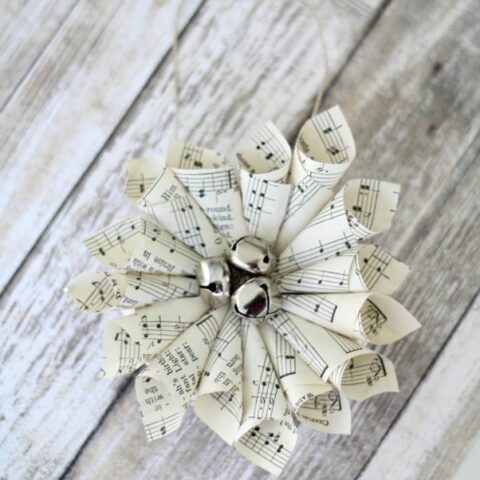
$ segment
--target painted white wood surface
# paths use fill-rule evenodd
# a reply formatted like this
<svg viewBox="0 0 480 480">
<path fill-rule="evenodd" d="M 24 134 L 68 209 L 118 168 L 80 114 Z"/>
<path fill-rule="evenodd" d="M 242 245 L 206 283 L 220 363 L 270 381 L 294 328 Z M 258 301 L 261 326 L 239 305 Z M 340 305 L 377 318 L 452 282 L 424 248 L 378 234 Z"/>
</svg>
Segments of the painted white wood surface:
<svg viewBox="0 0 480 480">
<path fill-rule="evenodd" d="M 128 2 L 78 2 L 67 15 L 60 10 L 48 33 L 13 35 L 21 52 L 33 51 L 6 85 L 8 102 L 0 117 L 0 136 L 4 136 L 1 165 L 9 176 L 1 195 L 5 258 L 4 283 L 13 275 L 0 300 L 1 343 L 0 464 L 11 478 L 56 478 L 66 474 L 72 478 L 142 478 L 152 475 L 181 478 L 266 478 L 265 472 L 250 465 L 190 414 L 180 431 L 154 444 L 146 444 L 129 379 L 98 381 L 96 377 L 103 320 L 76 312 L 60 291 L 71 276 L 94 265 L 80 243 L 87 234 L 132 212 L 121 193 L 128 156 L 162 151 L 172 134 L 172 75 L 169 51 L 176 1 L 134 2 L 142 7 L 133 12 Z M 479 230 L 472 212 L 479 208 L 476 192 L 480 94 L 475 81 L 478 70 L 478 9 L 473 1 L 353 1 L 345 2 L 319 2 L 332 69 L 325 105 L 341 103 L 354 133 L 360 155 L 349 176 L 372 175 L 404 184 L 401 207 L 392 231 L 380 240 L 414 267 L 411 277 L 398 298 L 425 324 L 422 332 L 386 350 L 396 364 L 402 388 L 400 395 L 387 395 L 354 406 L 354 431 L 351 437 L 329 437 L 302 427 L 298 446 L 283 478 L 353 478 L 372 469 L 383 440 L 394 437 L 413 392 L 423 391 L 425 375 L 440 360 L 447 362 L 449 338 L 467 314 L 480 279 L 475 264 L 480 261 L 476 240 Z M 231 153 L 254 124 L 273 118 L 291 139 L 308 115 L 321 77 L 316 27 L 296 1 L 232 2 L 187 0 L 181 49 L 182 95 L 180 137 Z M 45 1 L 45 7 L 31 10 L 44 19 L 52 5 Z M 12 191 L 18 192 L 19 204 L 10 209 Z M 10 7 L 11 23 L 23 19 Z M 468 443 L 470 436 L 456 437 Z M 20 11 L 29 12 L 26 2 Z"/>
<path fill-rule="evenodd" d="M 480 296 L 476 300 L 442 352 L 438 360 L 427 374 L 394 426 L 382 443 L 359 479 L 382 480 L 386 478 L 407 479 L 428 479 L 451 478 L 468 452 L 471 444 L 480 430 L 480 417 L 478 413 L 478 399 L 480 395 L 479 359 L 480 331 L 479 327 L 480 315 Z"/>
<path fill-rule="evenodd" d="M 7 0 L 0 2 L 0 41 L 1 51 L 0 56 L 2 68 L 0 78 L 0 112 L 20 85 L 24 78 L 33 67 L 49 44 L 58 32 L 60 27 L 72 12 L 79 0 L 66 0 L 55 3 L 50 0 L 22 1 L 11 2 Z"/>
<path fill-rule="evenodd" d="M 118 0 L 102 1 L 80 0 L 47 46 L 25 74 L 0 113 L 0 171 L 2 178 L 2 195 L 0 199 L 0 210 L 9 213 L 0 217 L 1 242 L 0 261 L 4 266 L 0 273 L 0 288 L 4 287 L 73 189 L 112 134 L 155 70 L 166 58 L 173 36 L 173 23 L 177 4 L 175 0 L 160 2 L 144 0 L 135 4 Z M 183 26 L 200 5 L 200 0 L 190 0 L 186 5 L 182 19 Z M 5 50 L 6 58 L 1 60 L 7 73 L 11 70 L 9 51 Z M 42 31 L 44 19 L 39 17 L 36 30 Z"/>
</svg>

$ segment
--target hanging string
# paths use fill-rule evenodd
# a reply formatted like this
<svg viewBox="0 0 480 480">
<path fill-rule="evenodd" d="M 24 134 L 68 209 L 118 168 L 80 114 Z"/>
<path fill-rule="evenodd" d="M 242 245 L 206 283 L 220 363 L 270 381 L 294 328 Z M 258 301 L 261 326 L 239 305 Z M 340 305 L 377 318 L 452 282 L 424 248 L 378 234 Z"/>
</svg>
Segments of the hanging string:
<svg viewBox="0 0 480 480">
<path fill-rule="evenodd" d="M 321 48 L 321 54 L 323 62 L 323 72 L 322 79 L 314 104 L 312 111 L 312 116 L 316 115 L 319 111 L 329 74 L 329 68 L 328 53 L 323 33 L 323 29 L 320 20 L 317 15 L 315 10 L 312 6 L 308 0 L 300 0 L 302 4 L 309 13 L 314 20 L 318 29 L 319 36 Z"/>
<path fill-rule="evenodd" d="M 180 109 L 180 96 L 181 82 L 179 64 L 179 31 L 180 19 L 183 8 L 184 0 L 180 0 L 179 4 L 177 8 L 175 19 L 174 30 L 173 48 L 174 82 L 174 97 L 175 101 L 174 124 L 174 139 L 178 138 L 179 111 Z"/>
<path fill-rule="evenodd" d="M 185 0 L 180 0 L 177 9 L 175 18 L 173 46 L 174 88 L 175 111 L 174 114 L 174 138 L 178 137 L 179 116 L 180 108 L 180 101 L 181 81 L 179 63 L 179 50 L 180 20 Z M 314 20 L 318 29 L 323 65 L 322 80 L 317 94 L 315 98 L 314 104 L 311 115 L 316 115 L 319 111 L 329 74 L 329 67 L 328 54 L 322 28 L 321 22 L 309 0 L 300 0 L 300 2 Z"/>
</svg>

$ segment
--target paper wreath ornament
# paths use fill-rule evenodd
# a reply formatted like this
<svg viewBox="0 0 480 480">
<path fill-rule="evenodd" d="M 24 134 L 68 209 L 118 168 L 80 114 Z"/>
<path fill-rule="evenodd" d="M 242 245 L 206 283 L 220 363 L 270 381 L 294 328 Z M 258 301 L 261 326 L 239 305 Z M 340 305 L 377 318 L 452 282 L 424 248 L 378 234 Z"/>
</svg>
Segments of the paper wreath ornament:
<svg viewBox="0 0 480 480">
<path fill-rule="evenodd" d="M 399 199 L 399 185 L 366 179 L 348 181 L 336 194 L 333 189 L 356 155 L 354 140 L 340 108 L 334 107 L 308 120 L 301 130 L 293 150 L 272 122 L 259 129 L 238 153 L 235 167 L 220 153 L 176 141 L 169 145 L 164 161 L 131 160 L 126 187 L 127 197 L 149 215 L 149 219 L 130 218 L 108 227 L 85 241 L 90 253 L 113 272 L 85 272 L 72 280 L 66 290 L 81 309 L 96 312 L 119 308 L 124 314 L 109 323 L 104 332 L 102 374 L 111 378 L 141 369 L 136 379 L 136 392 L 148 441 L 160 438 L 178 428 L 192 400 L 196 414 L 223 439 L 251 461 L 274 474 L 280 474 L 295 446 L 298 420 L 326 433 L 350 433 L 349 399 L 362 400 L 376 394 L 399 390 L 392 361 L 365 346 L 369 343 L 382 345 L 394 342 L 419 327 L 417 321 L 389 295 L 403 282 L 409 268 L 380 247 L 364 242 L 389 227 Z"/>
</svg>

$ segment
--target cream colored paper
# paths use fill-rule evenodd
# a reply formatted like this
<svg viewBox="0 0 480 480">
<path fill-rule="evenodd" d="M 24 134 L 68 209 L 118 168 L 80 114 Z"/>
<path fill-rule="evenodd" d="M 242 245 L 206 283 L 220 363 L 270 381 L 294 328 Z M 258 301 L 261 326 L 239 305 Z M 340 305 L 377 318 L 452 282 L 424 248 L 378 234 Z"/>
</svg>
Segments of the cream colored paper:
<svg viewBox="0 0 480 480">
<path fill-rule="evenodd" d="M 228 247 L 226 241 L 212 224 L 206 214 L 177 178 L 171 168 L 165 166 L 159 171 L 158 176 L 143 196 L 139 199 L 135 196 L 130 199 L 154 218 L 157 223 L 163 226 L 188 246 L 204 257 L 222 255 Z M 128 193 L 131 189 L 130 182 L 137 177 L 138 160 L 130 169 L 126 189 Z"/>
<path fill-rule="evenodd" d="M 226 159 L 218 153 L 210 150 L 176 141 L 171 143 L 168 148 L 166 157 L 167 165 L 173 168 L 175 174 L 224 237 L 231 242 L 248 235 L 248 229 L 243 216 L 243 210 L 242 199 L 237 181 L 235 170 L 227 164 Z"/>
<path fill-rule="evenodd" d="M 391 183 L 365 179 L 350 180 L 327 206 L 321 210 L 292 242 L 289 246 L 282 251 L 279 257 L 276 271 L 277 275 L 283 275 L 303 268 L 319 261 L 343 254 L 357 248 L 357 243 L 385 230 L 389 227 L 397 206 L 399 193 L 399 186 Z"/>
<path fill-rule="evenodd" d="M 239 432 L 239 437 L 235 445 L 242 454 L 273 474 L 279 474 L 285 465 L 296 443 L 297 430 L 294 424 L 291 411 L 282 389 L 271 359 L 256 324 L 243 318 L 242 323 L 242 335 L 244 356 L 243 365 L 244 376 L 243 399 L 243 414 Z"/>
<path fill-rule="evenodd" d="M 312 370 L 324 380 L 330 382 L 352 399 L 361 400 L 380 393 L 391 391 L 398 391 L 398 386 L 393 365 L 387 358 L 359 345 L 346 337 L 324 329 L 302 318 L 285 311 L 280 310 L 268 316 L 268 322 L 283 335 Z"/>
<path fill-rule="evenodd" d="M 141 272 L 154 273 L 165 273 L 179 275 L 195 275 L 201 256 L 188 247 L 169 232 L 154 223 L 138 217 L 133 217 L 106 228 L 84 241 L 89 252 L 105 266 Z"/>
<path fill-rule="evenodd" d="M 355 144 L 352 135 L 345 118 L 340 108 L 336 106 L 308 120 L 299 133 L 293 153 L 292 167 L 289 180 L 293 185 L 289 200 L 288 206 L 276 244 L 277 252 L 282 252 L 333 196 L 332 190 L 350 165 L 356 154 Z"/>
<path fill-rule="evenodd" d="M 240 180 L 243 197 L 244 216 L 247 222 L 250 235 L 263 239 L 270 243 L 274 243 L 277 237 L 283 217 L 287 207 L 291 186 L 285 183 L 289 172 L 291 157 L 291 149 L 281 133 L 273 123 L 269 122 L 256 131 L 242 149 L 237 154 L 240 166 Z"/>
<path fill-rule="evenodd" d="M 130 372 L 159 353 L 188 328 L 194 322 L 207 312 L 210 307 L 199 297 L 172 300 L 167 302 L 161 302 L 135 310 L 133 314 L 119 317 L 108 324 L 104 333 L 103 346 L 103 356 L 102 369 L 105 376 L 110 377 Z"/>
<path fill-rule="evenodd" d="M 392 294 L 403 282 L 409 271 L 408 266 L 397 260 L 380 247 L 373 245 L 361 245 L 356 253 L 347 252 L 342 255 L 319 261 L 312 266 L 278 277 L 279 290 L 283 293 L 323 293 L 346 292 L 360 292 L 373 291 L 386 294 Z"/>
<path fill-rule="evenodd" d="M 335 387 L 321 378 L 304 362 L 290 343 L 286 341 L 284 335 L 267 324 L 262 324 L 261 329 L 262 336 L 283 389 L 296 416 L 303 422 L 321 431 L 328 433 L 337 433 L 346 434 L 350 433 L 351 417 L 348 401 L 344 395 Z"/>
<path fill-rule="evenodd" d="M 280 303 L 283 309 L 309 320 L 325 328 L 349 337 L 357 338 L 364 342 L 368 341 L 380 345 L 392 343 L 415 330 L 420 326 L 411 314 L 400 304 L 392 298 L 385 295 L 373 292 L 365 293 L 342 293 L 297 295 L 293 294 L 283 295 Z"/>
<path fill-rule="evenodd" d="M 196 414 L 227 443 L 232 444 L 236 440 L 242 417 L 242 385 L 243 357 L 240 334 L 240 319 L 230 310 L 214 342 L 201 379 L 198 391 L 198 396 L 194 406 Z"/>
<path fill-rule="evenodd" d="M 151 304 L 158 301 L 164 301 L 179 298 L 197 296 L 199 292 L 199 286 L 195 279 L 187 277 L 161 274 L 153 274 L 138 272 L 117 273 L 103 272 L 84 272 L 69 282 L 66 288 L 67 292 L 80 309 L 95 312 L 107 311 L 116 308 L 132 308 Z"/>
<path fill-rule="evenodd" d="M 147 368 L 136 378 L 136 385 L 137 399 L 140 406 L 146 434 L 148 440 L 154 440 L 175 430 L 179 425 L 189 403 L 194 395 L 214 340 L 226 313 L 226 306 L 208 313 L 190 327 L 150 362 Z"/>
</svg>

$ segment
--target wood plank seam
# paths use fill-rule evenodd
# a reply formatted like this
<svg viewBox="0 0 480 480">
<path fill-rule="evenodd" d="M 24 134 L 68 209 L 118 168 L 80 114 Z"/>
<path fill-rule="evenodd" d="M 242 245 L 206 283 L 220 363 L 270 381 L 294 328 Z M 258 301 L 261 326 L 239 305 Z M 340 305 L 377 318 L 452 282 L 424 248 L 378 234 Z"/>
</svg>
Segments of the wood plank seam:
<svg viewBox="0 0 480 480">
<path fill-rule="evenodd" d="M 74 466 L 93 437 L 101 427 L 115 406 L 117 402 L 130 388 L 134 382 L 134 376 L 129 376 L 131 377 L 125 379 L 124 383 L 119 387 L 114 398 L 105 410 L 98 422 L 96 426 L 90 432 L 83 442 L 80 447 L 62 473 L 59 477 L 61 480 L 66 478 Z"/>
<path fill-rule="evenodd" d="M 413 252 L 413 248 L 422 238 L 421 232 L 428 232 L 428 228 L 437 212 L 446 204 L 469 169 L 478 158 L 480 142 L 480 135 L 477 135 L 474 139 L 467 147 L 459 162 L 457 164 L 457 168 L 449 178 L 450 182 L 445 182 L 444 187 L 436 196 L 437 201 L 433 202 L 429 207 L 420 217 L 419 221 L 415 223 L 414 227 L 400 248 L 401 254 L 399 256 L 408 258 L 407 252 Z M 463 320 L 468 314 L 475 302 L 480 292 L 480 287 L 475 293 L 465 309 L 453 327 L 448 337 L 436 353 L 432 360 L 419 379 L 416 386 L 408 398 L 397 413 L 389 426 L 368 459 L 364 464 L 355 478 L 357 480 L 360 478 L 374 457 L 383 441 L 394 427 L 412 400 L 417 390 L 423 383 L 447 346 Z"/>
<path fill-rule="evenodd" d="M 326 85 L 323 94 L 322 102 L 320 104 L 320 109 L 321 111 L 324 101 L 340 79 L 343 73 L 351 61 L 356 55 L 372 31 L 393 1 L 391 0 L 385 0 L 380 5 L 364 29 L 358 41 L 346 57 L 344 62 Z M 309 109 L 304 117 L 297 123 L 297 127 L 293 129 L 293 132 L 298 132 L 303 124 L 311 117 L 311 113 Z M 289 143 L 293 143 L 296 137 L 297 133 L 293 133 L 291 136 L 287 137 Z M 311 105 L 313 105 L 316 97 L 312 97 Z"/>
<path fill-rule="evenodd" d="M 118 10 L 114 10 L 103 26 L 85 54 L 85 60 L 86 62 L 91 52 L 94 48 L 100 38 L 103 34 Z M 46 48 L 42 50 L 42 54 L 38 57 L 35 63 L 31 65 L 30 71 L 34 68 L 36 64 L 43 56 L 47 51 L 49 47 L 61 31 L 65 25 L 65 21 L 52 38 Z M 76 10 L 73 8 L 66 19 L 67 21 L 70 16 Z M 15 92 L 22 86 L 21 82 L 16 88 Z M 14 98 L 15 94 L 13 94 L 9 99 L 9 101 Z M 2 170 L 4 165 L 0 165 L 0 173 Z M 80 4 L 78 3 L 74 6 L 76 7 Z M 24 79 L 28 78 L 25 75 Z M 10 135 L 10 130 L 7 134 Z M 7 107 L 8 103 L 4 106 Z"/>
<path fill-rule="evenodd" d="M 172 52 L 172 47 L 170 47 L 159 61 L 148 78 L 131 103 L 112 130 L 110 134 L 106 139 L 84 171 L 77 180 L 70 191 L 59 205 L 57 209 L 45 226 L 40 235 L 37 237 L 29 250 L 7 281 L 4 288 L 0 293 L 0 302 L 3 297 L 13 285 L 16 277 L 26 263 L 30 256 L 56 219 L 70 199 L 72 195 L 94 167 L 99 158 L 114 139 L 118 132 L 122 128 L 124 123 L 136 106 L 138 100 L 145 89 L 168 60 Z M 186 23 L 184 28 L 178 33 L 180 39 L 207 0 L 203 0 L 196 11 Z"/>
<path fill-rule="evenodd" d="M 448 176 L 448 180 L 443 184 L 441 189 L 436 195 L 434 201 L 418 214 L 418 220 L 414 222 L 413 227 L 410 232 L 400 246 L 398 256 L 402 258 L 408 259 L 409 253 L 413 251 L 417 236 L 421 236 L 422 231 L 427 231 L 434 222 L 435 214 L 439 212 L 448 201 L 463 178 L 469 169 L 477 159 L 480 151 L 480 132 L 466 148 L 455 167 L 452 173 Z"/>
<path fill-rule="evenodd" d="M 456 322 L 447 338 L 436 353 L 426 369 L 421 376 L 417 384 L 408 398 L 397 413 L 375 448 L 356 476 L 355 480 L 359 479 L 370 463 L 384 440 L 392 429 L 397 424 L 405 410 L 413 399 L 416 393 L 430 373 L 439 359 L 444 350 L 450 342 L 464 319 L 472 308 L 480 293 L 480 287 L 473 296 L 469 303 Z"/>
<path fill-rule="evenodd" d="M 5 99 L 3 103 L 0 107 L 0 115 L 10 102 L 31 72 L 33 70 L 60 32 L 65 24 L 73 13 L 79 4 L 81 0 L 77 0 L 76 2 L 68 12 L 59 25 L 57 30 L 53 33 L 37 56 L 33 61 L 28 68 L 22 75 L 18 80 L 11 92 Z"/>
</svg>

